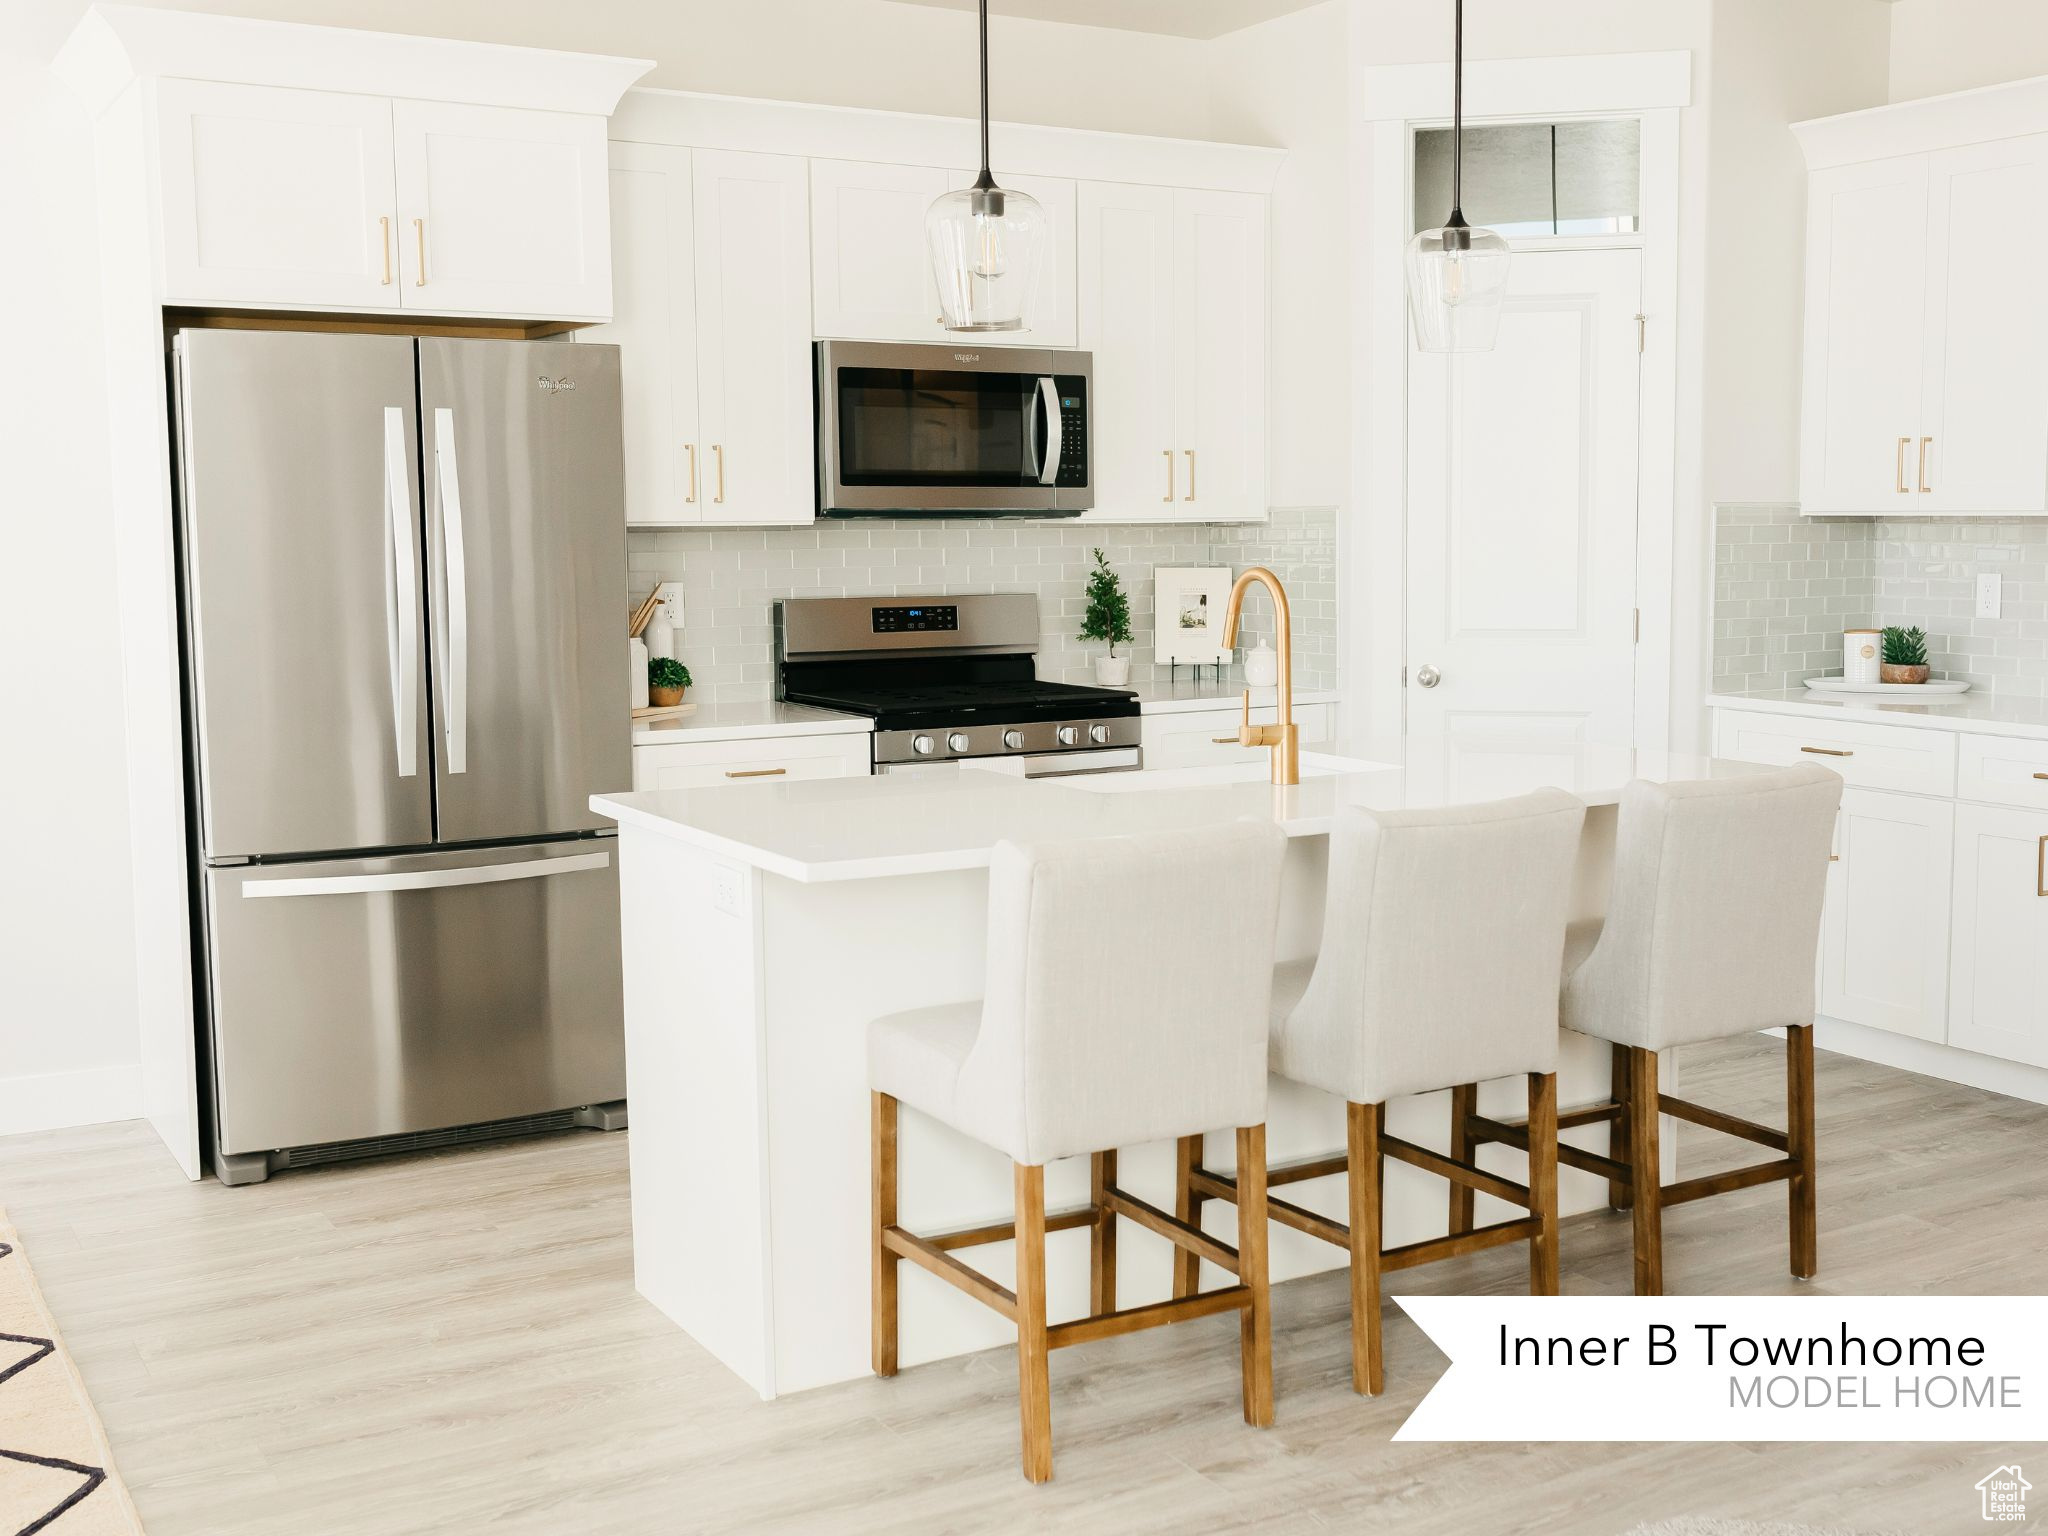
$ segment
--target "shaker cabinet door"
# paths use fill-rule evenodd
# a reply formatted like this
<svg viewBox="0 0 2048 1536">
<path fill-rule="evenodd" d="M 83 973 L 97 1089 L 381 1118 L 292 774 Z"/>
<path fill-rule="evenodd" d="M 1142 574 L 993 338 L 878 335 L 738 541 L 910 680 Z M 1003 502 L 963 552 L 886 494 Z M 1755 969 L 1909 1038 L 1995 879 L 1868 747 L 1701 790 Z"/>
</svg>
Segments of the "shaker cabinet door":
<svg viewBox="0 0 2048 1536">
<path fill-rule="evenodd" d="M 1175 448 L 1183 478 L 1179 490 L 1183 512 L 1209 519 L 1256 519 L 1265 517 L 1266 359 L 1267 311 L 1265 200 L 1250 194 L 1184 190 L 1174 193 Z"/>
<path fill-rule="evenodd" d="M 1996 1057 L 2048 1068 L 2048 878 L 2048 814 L 1964 805 L 1957 812 L 1953 914 L 1953 963 L 1948 1044 Z"/>
<path fill-rule="evenodd" d="M 1122 522 L 1177 519 L 1185 482 L 1175 435 L 1174 193 L 1170 189 L 1084 181 L 1077 189 L 1079 339 L 1081 348 L 1093 353 L 1093 507 L 1088 518 Z"/>
<path fill-rule="evenodd" d="M 926 211 L 951 185 L 951 173 L 941 168 L 818 159 L 810 162 L 810 234 L 815 333 L 818 337 L 925 342 L 946 342 L 925 234 Z"/>
<path fill-rule="evenodd" d="M 175 305 L 296 306 L 363 311 L 399 308 L 397 212 L 393 176 L 391 104 L 387 98 L 168 78 L 156 84 L 165 300 Z"/>
<path fill-rule="evenodd" d="M 1947 1038 L 1949 883 L 1956 811 L 1951 801 L 1850 788 L 1843 794 L 1824 924 L 1821 1012 L 1829 1016 L 1938 1043 Z"/>
</svg>

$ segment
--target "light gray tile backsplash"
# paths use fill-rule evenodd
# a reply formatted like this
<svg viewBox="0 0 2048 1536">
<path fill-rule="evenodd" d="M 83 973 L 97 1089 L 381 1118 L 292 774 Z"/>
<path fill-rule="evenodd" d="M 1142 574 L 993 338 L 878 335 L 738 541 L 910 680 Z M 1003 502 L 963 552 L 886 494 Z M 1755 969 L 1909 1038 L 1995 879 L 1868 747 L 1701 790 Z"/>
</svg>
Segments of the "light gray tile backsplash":
<svg viewBox="0 0 2048 1536">
<path fill-rule="evenodd" d="M 1085 585 L 1094 547 L 1101 546 L 1132 599 L 1134 684 L 1165 671 L 1153 663 L 1153 568 L 1164 565 L 1268 565 L 1288 589 L 1295 627 L 1295 685 L 1302 690 L 1337 686 L 1336 509 L 1328 507 L 1274 508 L 1266 525 L 1128 525 L 976 519 L 828 520 L 801 529 L 628 529 L 631 604 L 662 579 L 684 584 L 685 626 L 678 647 L 700 696 L 716 703 L 765 699 L 773 690 L 773 602 L 788 597 L 1030 591 L 1039 597 L 1042 631 L 1037 670 L 1048 681 L 1093 682 L 1092 660 L 1106 648 L 1074 638 L 1085 609 Z M 1271 635 L 1271 607 L 1261 593 L 1247 602 L 1246 645 Z"/>
<path fill-rule="evenodd" d="M 1716 691 L 1745 691 L 1799 687 L 1807 677 L 1841 670 L 1840 631 L 1855 625 L 1920 624 L 1929 634 L 1929 660 L 1937 675 L 1965 679 L 1979 688 L 2027 698 L 2048 695 L 2048 519 L 1924 520 L 1805 518 L 1794 505 L 1723 504 L 1716 508 L 1713 669 Z M 2001 618 L 1974 618 L 1976 576 L 1994 570 L 2003 577 Z"/>
</svg>

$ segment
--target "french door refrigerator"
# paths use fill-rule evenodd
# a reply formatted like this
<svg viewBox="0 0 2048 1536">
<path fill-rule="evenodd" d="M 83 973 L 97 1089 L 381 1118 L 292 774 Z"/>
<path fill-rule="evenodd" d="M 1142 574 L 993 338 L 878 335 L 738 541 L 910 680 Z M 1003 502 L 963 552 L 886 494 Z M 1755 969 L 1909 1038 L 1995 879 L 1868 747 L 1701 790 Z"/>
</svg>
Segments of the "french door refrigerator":
<svg viewBox="0 0 2048 1536">
<path fill-rule="evenodd" d="M 229 1184 L 262 1179 L 272 1168 L 552 1125 L 623 1123 L 624 1079 L 616 844 L 587 797 L 631 786 L 627 678 L 618 626 L 626 573 L 617 349 L 572 343 L 188 328 L 173 338 L 189 779 L 216 1173 Z"/>
</svg>

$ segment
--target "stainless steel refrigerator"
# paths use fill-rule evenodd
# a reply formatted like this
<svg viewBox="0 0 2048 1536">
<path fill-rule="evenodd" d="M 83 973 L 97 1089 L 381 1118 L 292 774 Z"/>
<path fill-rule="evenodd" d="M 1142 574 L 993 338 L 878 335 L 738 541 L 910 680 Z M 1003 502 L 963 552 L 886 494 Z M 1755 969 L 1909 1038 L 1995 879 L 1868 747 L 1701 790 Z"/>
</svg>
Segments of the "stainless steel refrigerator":
<svg viewBox="0 0 2048 1536">
<path fill-rule="evenodd" d="M 616 844 L 587 797 L 631 786 L 627 677 L 619 625 L 625 578 L 620 392 L 616 348 L 573 343 L 189 329 L 174 338 L 188 764 L 216 1173 L 227 1183 L 253 1182 L 274 1168 L 554 1125 L 623 1123 L 624 1079 Z"/>
</svg>

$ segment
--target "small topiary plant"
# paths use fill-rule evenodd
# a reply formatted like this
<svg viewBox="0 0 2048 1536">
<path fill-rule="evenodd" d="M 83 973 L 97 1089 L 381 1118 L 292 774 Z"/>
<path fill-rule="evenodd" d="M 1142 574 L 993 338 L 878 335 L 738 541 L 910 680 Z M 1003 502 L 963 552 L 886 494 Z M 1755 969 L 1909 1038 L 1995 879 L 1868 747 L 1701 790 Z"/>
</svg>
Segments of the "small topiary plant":
<svg viewBox="0 0 2048 1536">
<path fill-rule="evenodd" d="M 1116 655 L 1116 645 L 1130 643 L 1132 636 L 1129 600 L 1120 579 L 1110 567 L 1102 549 L 1096 548 L 1093 553 L 1096 564 L 1088 577 L 1086 593 L 1087 607 L 1079 634 L 1081 640 L 1108 641 L 1111 656 Z"/>
<path fill-rule="evenodd" d="M 684 690 L 692 683 L 691 675 L 687 667 L 677 659 L 669 657 L 655 657 L 650 660 L 648 670 L 649 690 Z"/>
<path fill-rule="evenodd" d="M 1916 667 L 1927 665 L 1927 639 L 1924 629 L 1918 626 L 1907 628 L 1888 626 L 1882 632 L 1882 661 L 1883 665 Z"/>
</svg>

